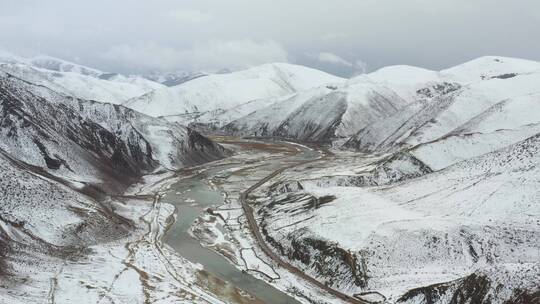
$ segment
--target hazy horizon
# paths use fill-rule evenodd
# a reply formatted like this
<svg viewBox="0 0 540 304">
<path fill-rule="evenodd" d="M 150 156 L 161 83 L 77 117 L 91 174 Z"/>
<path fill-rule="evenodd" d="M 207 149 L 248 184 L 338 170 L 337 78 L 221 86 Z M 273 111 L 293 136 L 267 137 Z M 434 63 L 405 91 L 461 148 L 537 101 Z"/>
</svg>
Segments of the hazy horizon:
<svg viewBox="0 0 540 304">
<path fill-rule="evenodd" d="M 490 1 L 438 1 L 416 0 L 398 3 L 387 0 L 346 1 L 340 0 L 331 3 L 302 0 L 293 2 L 232 0 L 225 3 L 216 0 L 162 1 L 135 3 L 125 0 L 110 2 L 100 0 L 89 3 L 60 0 L 46 1 L 25 0 L 16 2 L 0 1 L 0 48 L 25 56 L 44 54 L 103 70 L 130 74 L 135 73 L 186 71 L 214 71 L 224 69 L 236 70 L 269 62 L 286 62 L 304 65 L 342 76 L 349 76 L 391 65 L 402 64 L 438 70 L 486 55 L 505 56 L 540 61 L 540 40 L 533 38 L 540 27 L 540 3 L 531 0 L 493 5 Z"/>
</svg>

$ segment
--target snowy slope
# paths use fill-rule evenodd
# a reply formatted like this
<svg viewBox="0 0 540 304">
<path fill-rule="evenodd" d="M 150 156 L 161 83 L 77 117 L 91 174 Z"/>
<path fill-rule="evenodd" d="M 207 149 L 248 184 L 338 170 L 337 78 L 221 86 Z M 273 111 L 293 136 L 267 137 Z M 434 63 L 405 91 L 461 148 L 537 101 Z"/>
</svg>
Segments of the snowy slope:
<svg viewBox="0 0 540 304">
<path fill-rule="evenodd" d="M 326 141 L 353 136 L 344 146 L 367 151 L 379 149 L 387 150 L 404 146 L 408 147 L 433 141 L 444 136 L 497 103 L 509 98 L 515 98 L 539 92 L 538 87 L 540 63 L 525 60 L 499 57 L 483 57 L 439 72 L 408 66 L 391 66 L 339 83 L 327 84 L 318 88 L 275 99 L 255 100 L 228 110 L 215 112 L 201 116 L 206 121 L 223 121 L 235 119 L 224 127 L 225 131 L 240 135 L 275 136 L 308 141 Z M 303 105 L 301 98 L 305 98 Z"/>
<path fill-rule="evenodd" d="M 443 282 L 464 279 L 475 272 L 484 278 L 484 289 L 476 290 L 475 296 L 501 303 L 513 297 L 518 287 L 531 294 L 538 287 L 540 252 L 538 217 L 540 213 L 539 194 L 540 133 L 509 147 L 458 163 L 443 170 L 416 178 L 381 186 L 357 186 L 341 183 L 352 167 L 359 170 L 373 166 L 373 159 L 352 157 L 347 161 L 342 159 L 343 167 L 330 163 L 319 169 L 305 169 L 286 175 L 281 183 L 289 181 L 297 185 L 284 192 L 272 190 L 283 188 L 274 186 L 259 194 L 261 207 L 258 212 L 263 229 L 268 235 L 276 249 L 295 263 L 323 281 L 347 292 L 379 291 L 393 302 L 408 290 Z M 446 296 L 451 298 L 455 293 L 465 293 L 470 286 L 466 284 L 449 290 Z M 401 300 L 407 303 L 421 303 L 420 298 L 409 295 Z M 335 174 L 334 183 L 328 183 L 328 174 Z M 458 303 L 468 303 L 466 295 Z"/>
<path fill-rule="evenodd" d="M 3 63 L 19 63 L 28 61 L 26 59 L 22 57 L 6 51 L 1 49 L 0 50 L 0 62 Z"/>
<path fill-rule="evenodd" d="M 527 74 L 540 72 L 540 63 L 527 60 L 513 58 L 490 56 L 484 56 L 450 68 L 439 71 L 434 71 L 412 66 L 391 66 L 382 68 L 367 75 L 371 79 L 376 82 L 389 87 L 406 99 L 412 101 L 418 98 L 418 92 L 437 84 L 452 83 L 456 83 L 462 85 L 466 85 L 489 79 L 506 79 L 511 78 L 517 75 Z"/>
<path fill-rule="evenodd" d="M 282 63 L 267 64 L 241 71 L 225 74 L 216 74 L 195 79 L 173 87 L 154 91 L 140 97 L 129 100 L 124 105 L 141 112 L 153 116 L 162 116 L 181 115 L 191 113 L 198 113 L 202 114 L 209 111 L 224 110 L 236 107 L 254 100 L 280 97 L 321 85 L 326 83 L 343 81 L 342 79 L 310 68 Z"/>
<path fill-rule="evenodd" d="M 382 68 L 367 75 L 371 80 L 389 88 L 390 88 L 403 98 L 409 101 L 413 101 L 419 97 L 417 91 L 430 86 L 430 84 L 435 84 L 444 82 L 438 72 L 416 67 L 400 65 L 401 66 L 391 66 Z"/>
<path fill-rule="evenodd" d="M 331 88 L 324 86 L 300 92 L 289 97 L 289 96 L 276 101 L 270 100 L 273 103 L 259 110 L 253 112 L 239 119 L 233 121 L 224 127 L 227 132 L 238 134 L 260 136 L 273 136 L 280 127 L 284 119 L 296 112 L 306 103 L 311 103 L 320 100 L 333 91 Z"/>
<path fill-rule="evenodd" d="M 367 125 L 395 113 L 400 109 L 407 105 L 407 101 L 403 99 L 394 92 L 364 76 L 359 76 L 341 84 L 328 85 L 302 92 L 249 114 L 228 124 L 224 129 L 230 132 L 245 135 L 252 135 L 275 136 L 298 139 L 305 141 L 328 141 L 336 137 L 347 137 L 354 134 Z"/>
<path fill-rule="evenodd" d="M 540 93 L 502 100 L 485 111 L 481 113 L 439 139 L 416 146 L 411 152 L 414 156 L 433 169 L 438 170 L 444 168 L 462 160 L 487 153 L 520 141 L 540 132 Z"/>
<path fill-rule="evenodd" d="M 484 56 L 442 71 L 440 73 L 445 79 L 455 81 L 461 83 L 474 83 L 482 80 L 497 79 L 506 79 L 511 78 L 517 75 L 521 75 L 540 72 L 540 63 L 535 61 L 497 56 Z"/>
<path fill-rule="evenodd" d="M 39 176 L 37 171 L 33 171 L 7 154 L 3 150 L 0 154 L 0 187 L 2 191 L 2 200 L 0 224 L 0 229 L 5 235 L 3 241 L 12 242 L 13 250 L 25 248 L 17 248 L 17 243 L 32 243 L 45 252 L 50 248 L 52 255 L 60 254 L 70 248 L 61 248 L 68 245 L 72 246 L 93 243 L 117 237 L 127 232 L 127 227 L 121 224 L 121 220 L 117 218 L 115 223 L 114 217 L 109 218 L 101 206 L 89 197 L 75 191 L 51 179 Z M 116 225 L 118 230 L 116 236 L 99 233 L 110 229 Z M 84 210 L 84 212 L 73 212 L 76 210 Z M 75 232 L 78 226 L 80 231 Z"/>
<path fill-rule="evenodd" d="M 42 69 L 59 72 L 70 72 L 80 74 L 87 76 L 99 77 L 103 72 L 99 71 L 99 70 L 83 66 L 70 62 L 56 58 L 44 55 L 40 55 L 26 60 L 33 66 Z"/>
</svg>

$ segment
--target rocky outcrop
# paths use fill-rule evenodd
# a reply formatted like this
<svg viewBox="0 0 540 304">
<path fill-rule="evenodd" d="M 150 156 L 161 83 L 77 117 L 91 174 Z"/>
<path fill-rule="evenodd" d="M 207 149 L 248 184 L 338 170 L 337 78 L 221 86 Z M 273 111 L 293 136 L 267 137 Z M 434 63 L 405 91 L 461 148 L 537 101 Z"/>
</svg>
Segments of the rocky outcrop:
<svg viewBox="0 0 540 304">
<path fill-rule="evenodd" d="M 307 230 L 299 230 L 295 231 L 294 235 L 289 235 L 286 240 L 279 241 L 273 238 L 268 232 L 264 224 L 261 228 L 267 242 L 275 248 L 281 255 L 286 257 L 293 263 L 299 265 L 308 272 L 313 274 L 327 286 L 331 286 L 335 288 L 347 290 L 352 286 L 363 288 L 367 285 L 368 279 L 363 258 L 360 254 L 343 249 L 336 243 L 312 237 Z"/>
<path fill-rule="evenodd" d="M 395 303 L 406 303 L 447 304 L 464 304 L 468 303 L 489 304 L 495 302 L 507 304 L 527 304 L 540 303 L 540 290 L 538 287 L 530 289 L 524 288 L 517 288 L 508 294 L 503 282 L 498 282 L 487 275 L 482 273 L 474 273 L 463 278 L 449 282 L 442 283 L 413 289 L 407 292 L 398 299 Z"/>
<path fill-rule="evenodd" d="M 268 230 L 269 222 L 275 216 L 275 212 L 282 213 L 305 213 L 332 203 L 335 198 L 331 196 L 321 197 L 316 197 L 301 192 L 299 193 L 289 193 L 274 200 L 259 210 L 257 214 L 261 217 L 260 227 L 267 242 L 275 248 L 284 256 L 294 263 L 301 264 L 301 268 L 306 269 L 313 273 L 327 285 L 346 289 L 352 286 L 365 287 L 368 279 L 363 258 L 359 253 L 349 251 L 342 248 L 336 243 L 315 237 L 306 229 L 301 229 L 285 236 L 279 240 L 275 239 L 275 233 Z M 290 207 L 290 202 L 302 202 Z"/>
</svg>

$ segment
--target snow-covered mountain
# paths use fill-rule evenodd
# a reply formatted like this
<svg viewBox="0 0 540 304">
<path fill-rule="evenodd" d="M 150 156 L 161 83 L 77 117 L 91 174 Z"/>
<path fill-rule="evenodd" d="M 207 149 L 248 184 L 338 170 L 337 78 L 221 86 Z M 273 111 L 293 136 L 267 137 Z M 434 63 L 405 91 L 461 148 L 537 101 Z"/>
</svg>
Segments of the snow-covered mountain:
<svg viewBox="0 0 540 304">
<path fill-rule="evenodd" d="M 121 106 L 78 99 L 58 93 L 46 87 L 29 82 L 7 73 L 0 73 L 2 95 L 2 133 L 3 139 L 0 144 L 3 150 L 25 163 L 42 168 L 54 174 L 90 182 L 101 180 L 105 182 L 113 175 L 112 180 L 123 180 L 128 183 L 142 174 L 158 167 L 175 168 L 194 163 L 205 158 L 212 159 L 221 155 L 220 148 L 191 130 L 165 121 L 147 116 Z"/>
<path fill-rule="evenodd" d="M 311 141 L 329 141 L 354 135 L 344 146 L 364 150 L 386 149 L 390 146 L 411 145 L 431 141 L 446 134 L 497 103 L 509 98 L 516 98 L 537 93 L 540 67 L 539 63 L 518 59 L 499 57 L 483 57 L 467 63 L 439 72 L 407 66 L 392 66 L 339 83 L 328 84 L 279 99 L 255 101 L 219 114 L 226 120 L 235 119 L 224 127 L 225 131 L 239 135 L 272 136 Z M 241 113 L 246 115 L 236 119 Z"/>
<path fill-rule="evenodd" d="M 389 116 L 368 124 L 344 145 L 364 152 L 345 155 L 313 169 L 297 170 L 269 187 L 267 193 L 259 193 L 265 200 L 258 212 L 263 228 L 274 247 L 293 262 L 320 279 L 344 291 L 352 293 L 375 291 L 384 295 L 392 302 L 407 303 L 468 303 L 528 301 L 538 295 L 540 253 L 537 222 L 540 209 L 538 204 L 540 128 L 540 63 L 502 57 L 483 57 L 456 67 L 438 72 L 403 66 L 385 68 L 368 75 L 369 79 L 393 91 L 410 103 Z"/>
<path fill-rule="evenodd" d="M 304 141 L 329 141 L 337 137 L 349 137 L 368 125 L 391 115 L 406 106 L 408 102 L 393 91 L 373 81 L 365 76 L 359 76 L 343 83 L 331 84 L 298 93 L 290 97 L 284 98 L 268 106 L 255 111 L 226 125 L 224 129 L 229 132 L 242 135 L 273 136 L 296 139 Z"/>
<path fill-rule="evenodd" d="M 40 75 L 34 75 L 26 68 L 28 79 L 0 71 L 0 240 L 0 275 L 6 277 L 0 290 L 2 302 L 17 303 L 37 302 L 47 298 L 52 278 L 59 280 L 60 273 L 68 271 L 67 260 L 78 260 L 69 267 L 90 267 L 84 270 L 70 270 L 79 273 L 77 281 L 82 282 L 81 273 L 97 272 L 101 266 L 106 274 L 122 263 L 108 255 L 111 250 L 123 255 L 122 250 L 127 250 L 126 242 L 137 235 L 136 231 L 147 225 L 136 221 L 148 211 L 148 203 L 125 205 L 110 196 L 123 194 L 128 186 L 139 181 L 144 174 L 195 165 L 224 157 L 227 151 L 191 129 L 142 114 L 122 106 L 81 99 L 57 92 L 39 82 L 33 83 Z M 94 273 L 87 280 L 93 284 L 104 284 L 98 280 L 107 276 Z M 73 288 L 79 293 L 88 287 L 77 285 Z M 87 259 L 99 259 L 91 267 Z"/>
<path fill-rule="evenodd" d="M 0 70 L 48 87 L 52 88 L 56 91 L 83 99 L 120 104 L 131 98 L 140 96 L 154 90 L 163 88 L 166 86 L 139 76 L 127 76 L 114 73 L 108 73 L 49 56 L 39 56 L 31 58 L 24 58 L 4 52 L 0 54 Z"/>
<path fill-rule="evenodd" d="M 241 134 L 283 137 L 304 140 L 334 139 L 348 131 L 357 132 L 343 145 L 354 152 L 334 150 L 335 155 L 284 174 L 256 193 L 256 215 L 269 243 L 289 261 L 325 283 L 350 294 L 368 293 L 373 297 L 399 303 L 501 303 L 526 302 L 537 297 L 540 273 L 539 206 L 540 92 L 540 63 L 503 57 L 483 57 L 461 65 L 438 72 L 406 66 L 389 67 L 335 86 L 324 86 L 295 94 L 232 122 L 224 129 Z M 350 99 L 365 106 L 351 116 L 357 124 L 349 124 L 345 110 L 351 109 L 352 101 L 340 109 L 332 95 L 367 86 L 374 92 L 383 92 L 386 100 L 399 102 L 391 111 L 373 102 L 365 102 L 367 94 L 352 94 Z M 312 124 L 325 132 L 308 133 L 303 130 Z"/>
<path fill-rule="evenodd" d="M 288 261 L 329 286 L 351 295 L 358 294 L 393 303 L 528 303 L 540 293 L 540 223 L 540 62 L 501 57 L 483 57 L 439 72 L 408 66 L 393 66 L 346 80 L 313 69 L 287 64 L 268 64 L 237 72 L 208 75 L 184 82 L 180 74 L 152 78 L 108 73 L 50 57 L 23 58 L 0 52 L 0 276 L 10 275 L 0 290 L 4 298 L 16 303 L 35 302 L 54 292 L 61 272 L 63 290 L 96 290 L 97 303 L 129 272 L 146 288 L 169 295 L 177 293 L 178 282 L 189 300 L 193 296 L 189 271 L 162 281 L 170 270 L 166 267 L 152 276 L 138 268 L 153 269 L 168 251 L 154 250 L 161 236 L 151 235 L 174 216 L 167 205 L 114 197 L 148 173 L 168 171 L 221 158 L 229 152 L 178 121 L 200 126 L 211 125 L 231 134 L 286 138 L 299 141 L 333 143 L 325 158 L 281 173 L 253 192 L 255 214 L 268 244 Z M 106 267 L 120 267 L 107 279 L 100 279 L 111 273 Z M 132 240 L 136 230 L 141 232 L 140 240 Z M 119 252 L 128 257 L 121 260 L 115 256 Z M 177 261 L 177 265 L 192 265 L 185 261 Z"/>
<path fill-rule="evenodd" d="M 458 85 L 454 85 L 452 90 L 443 90 L 419 99 L 397 113 L 368 126 L 350 139 L 344 146 L 365 151 L 385 151 L 405 148 L 412 149 L 411 153 L 434 169 L 441 169 L 458 161 L 486 153 L 517 142 L 535 134 L 540 131 L 540 115 L 538 109 L 540 102 L 540 91 L 538 85 L 540 81 L 540 63 L 507 58 L 484 57 L 441 72 L 438 76 L 446 80 L 463 81 Z M 419 90 L 419 94 L 424 94 L 424 90 Z"/>
<path fill-rule="evenodd" d="M 311 68 L 288 64 L 275 64 L 268 64 L 241 71 L 224 74 L 215 74 L 195 79 L 173 87 L 153 91 L 140 97 L 129 100 L 123 105 L 152 116 L 167 116 L 180 121 L 191 121 L 199 115 L 217 113 L 259 100 L 281 97 L 328 83 L 342 81 L 342 79 Z M 210 122 L 214 118 L 207 116 L 205 122 Z"/>
</svg>

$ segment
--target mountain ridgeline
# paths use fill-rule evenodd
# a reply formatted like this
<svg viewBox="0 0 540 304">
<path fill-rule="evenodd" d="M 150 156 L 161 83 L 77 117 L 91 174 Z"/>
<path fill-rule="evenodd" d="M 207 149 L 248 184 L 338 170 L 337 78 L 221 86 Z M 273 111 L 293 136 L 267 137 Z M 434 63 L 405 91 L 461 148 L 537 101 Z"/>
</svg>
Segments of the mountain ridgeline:
<svg viewBox="0 0 540 304">
<path fill-rule="evenodd" d="M 7 278 L 0 294 L 18 303 L 33 301 L 57 285 L 51 275 L 60 273 L 68 261 L 81 261 L 95 253 L 93 245 L 117 243 L 128 257 L 120 263 L 144 281 L 149 276 L 131 264 L 135 249 L 161 245 L 160 237 L 144 233 L 136 247 L 130 238 L 135 231 L 152 230 L 160 220 L 169 223 L 174 217 L 157 207 L 159 189 L 154 188 L 141 199 L 136 191 L 124 196 L 129 186 L 166 176 L 172 178 L 177 170 L 224 158 L 232 152 L 202 134 L 281 139 L 324 146 L 325 157 L 292 170 L 284 170 L 249 195 L 257 199 L 252 208 L 267 243 L 288 262 L 330 288 L 374 302 L 403 303 L 537 303 L 540 283 L 539 228 L 540 62 L 493 56 L 483 57 L 438 72 L 410 66 L 391 66 L 346 80 L 311 68 L 285 63 L 274 63 L 223 74 L 195 72 L 128 76 L 106 72 L 51 57 L 24 58 L 0 53 L 0 277 Z M 156 287 L 144 285 L 143 295 Z M 127 198 L 146 202 L 126 203 Z"/>
</svg>

